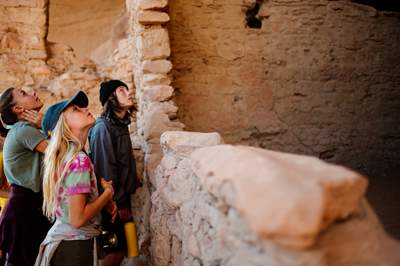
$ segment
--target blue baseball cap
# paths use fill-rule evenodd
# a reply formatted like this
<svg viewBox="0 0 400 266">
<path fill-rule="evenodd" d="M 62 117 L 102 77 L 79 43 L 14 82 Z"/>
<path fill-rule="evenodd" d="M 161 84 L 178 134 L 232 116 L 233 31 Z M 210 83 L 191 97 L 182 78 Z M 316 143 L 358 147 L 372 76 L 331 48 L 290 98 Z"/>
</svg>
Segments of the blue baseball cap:
<svg viewBox="0 0 400 266">
<path fill-rule="evenodd" d="M 46 111 L 43 118 L 42 123 L 42 129 L 45 134 L 49 136 L 51 135 L 51 132 L 55 127 L 62 112 L 68 107 L 73 104 L 78 106 L 79 107 L 84 108 L 88 106 L 88 98 L 86 94 L 82 91 L 78 91 L 76 94 L 69 99 L 58 102 L 50 106 Z"/>
</svg>

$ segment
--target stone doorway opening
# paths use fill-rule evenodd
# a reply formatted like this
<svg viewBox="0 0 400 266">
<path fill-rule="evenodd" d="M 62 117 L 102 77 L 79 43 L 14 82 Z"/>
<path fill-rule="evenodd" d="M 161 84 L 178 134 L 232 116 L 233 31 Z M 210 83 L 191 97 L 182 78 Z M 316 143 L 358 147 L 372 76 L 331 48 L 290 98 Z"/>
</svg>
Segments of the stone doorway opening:
<svg viewBox="0 0 400 266">
<path fill-rule="evenodd" d="M 48 31 L 47 41 L 54 43 L 59 43 L 71 46 L 78 58 L 89 57 L 101 46 L 103 46 L 107 43 L 109 49 L 104 52 L 112 52 L 116 47 L 118 39 L 126 38 L 126 27 L 124 27 L 127 23 L 123 23 L 126 16 L 125 0 L 90 0 L 86 1 L 72 0 L 65 1 L 63 0 L 49 0 Z M 110 37 L 115 38 L 111 44 Z M 114 28 L 117 24 L 119 28 Z"/>
<path fill-rule="evenodd" d="M 132 50 L 128 46 L 128 15 L 124 0 L 92 0 L 86 1 L 70 0 L 66 1 L 58 0 L 50 0 L 47 13 L 48 25 L 46 42 L 48 55 L 46 63 L 51 68 L 51 75 L 49 79 L 47 88 L 53 95 L 55 99 L 69 97 L 79 89 L 85 91 L 90 97 L 90 109 L 96 115 L 100 115 L 101 107 L 98 101 L 98 90 L 100 82 L 107 79 L 119 79 L 127 83 L 129 87 L 133 89 L 133 74 L 130 63 Z"/>
</svg>

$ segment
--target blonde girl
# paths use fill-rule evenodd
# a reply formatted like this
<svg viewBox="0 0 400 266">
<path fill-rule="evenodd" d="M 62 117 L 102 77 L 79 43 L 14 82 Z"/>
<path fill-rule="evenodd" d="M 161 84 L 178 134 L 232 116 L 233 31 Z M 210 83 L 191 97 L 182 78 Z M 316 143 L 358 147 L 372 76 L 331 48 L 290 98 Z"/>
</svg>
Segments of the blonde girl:
<svg viewBox="0 0 400 266">
<path fill-rule="evenodd" d="M 100 233 L 99 213 L 111 200 L 114 193 L 111 182 L 102 181 L 103 193 L 99 195 L 91 161 L 84 149 L 89 130 L 96 121 L 87 108 L 88 102 L 87 96 L 81 90 L 73 98 L 52 105 L 44 115 L 42 126 L 43 130 L 51 135 L 50 141 L 45 153 L 43 183 L 43 212 L 47 217 L 55 222 L 41 245 L 35 265 L 95 265 L 97 261 L 94 238 Z"/>
</svg>

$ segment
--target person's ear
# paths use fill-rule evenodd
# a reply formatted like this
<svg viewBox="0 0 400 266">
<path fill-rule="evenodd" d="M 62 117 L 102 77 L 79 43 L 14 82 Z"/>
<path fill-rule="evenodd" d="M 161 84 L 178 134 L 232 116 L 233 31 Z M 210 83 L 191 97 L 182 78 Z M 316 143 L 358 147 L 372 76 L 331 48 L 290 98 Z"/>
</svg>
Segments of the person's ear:
<svg viewBox="0 0 400 266">
<path fill-rule="evenodd" d="M 19 105 L 15 105 L 12 107 L 12 111 L 16 114 L 20 114 L 24 112 L 25 110 L 25 108 L 23 106 Z"/>
</svg>

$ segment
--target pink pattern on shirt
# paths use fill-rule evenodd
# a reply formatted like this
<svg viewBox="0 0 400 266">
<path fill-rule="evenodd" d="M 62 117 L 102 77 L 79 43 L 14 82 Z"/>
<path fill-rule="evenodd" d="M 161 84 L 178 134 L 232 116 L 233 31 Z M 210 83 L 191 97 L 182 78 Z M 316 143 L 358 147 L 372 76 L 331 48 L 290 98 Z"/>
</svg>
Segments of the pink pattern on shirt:
<svg viewBox="0 0 400 266">
<path fill-rule="evenodd" d="M 80 152 L 74 157 L 69 165 L 68 169 L 65 174 L 60 188 L 58 191 L 58 196 L 62 199 L 60 200 L 57 199 L 56 216 L 60 220 L 65 223 L 69 223 L 69 202 L 67 197 L 70 196 L 80 194 L 86 194 L 88 202 L 92 202 L 96 198 L 98 197 L 96 178 L 94 174 L 94 168 L 92 163 L 90 159 L 86 153 Z M 97 216 L 91 221 L 97 223 L 99 219 Z M 70 159 L 65 159 L 68 161 Z M 65 168 L 65 163 L 63 165 Z"/>
<path fill-rule="evenodd" d="M 78 184 L 74 186 L 67 189 L 65 195 L 68 196 L 74 195 L 78 194 L 91 193 L 91 187 L 85 184 Z"/>
<path fill-rule="evenodd" d="M 84 172 L 91 171 L 93 167 L 90 158 L 85 154 L 78 154 L 76 158 L 72 160 L 67 171 L 67 174 L 73 172 Z"/>
</svg>

